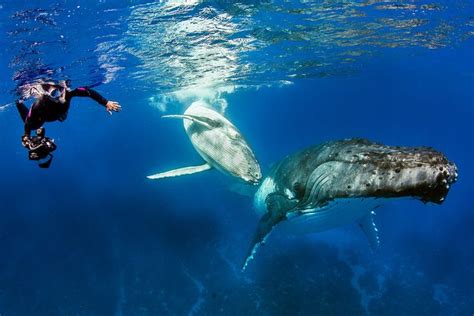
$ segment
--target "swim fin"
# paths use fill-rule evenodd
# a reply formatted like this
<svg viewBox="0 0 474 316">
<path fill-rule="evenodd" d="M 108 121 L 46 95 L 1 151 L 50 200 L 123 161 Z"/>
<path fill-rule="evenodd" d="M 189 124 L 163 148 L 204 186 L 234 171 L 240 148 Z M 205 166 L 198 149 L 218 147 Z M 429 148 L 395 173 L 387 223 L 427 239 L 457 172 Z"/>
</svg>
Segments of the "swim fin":
<svg viewBox="0 0 474 316">
<path fill-rule="evenodd" d="M 49 168 L 51 164 L 53 159 L 53 155 L 51 154 L 48 155 L 49 159 L 44 162 L 38 164 L 39 167 L 45 169 Z"/>
</svg>

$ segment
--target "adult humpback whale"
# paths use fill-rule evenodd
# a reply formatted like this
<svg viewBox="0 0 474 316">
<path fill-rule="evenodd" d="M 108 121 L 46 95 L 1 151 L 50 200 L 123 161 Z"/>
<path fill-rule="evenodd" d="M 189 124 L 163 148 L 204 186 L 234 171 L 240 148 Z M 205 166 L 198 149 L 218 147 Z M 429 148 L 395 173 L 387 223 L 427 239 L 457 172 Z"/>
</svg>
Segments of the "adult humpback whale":
<svg viewBox="0 0 474 316">
<path fill-rule="evenodd" d="M 373 221 L 373 210 L 382 202 L 381 198 L 413 197 L 425 203 L 430 202 L 441 204 L 444 200 L 452 183 L 457 180 L 457 170 L 455 165 L 447 160 L 443 154 L 427 147 L 393 147 L 375 143 L 362 139 L 349 139 L 340 141 L 334 141 L 311 147 L 287 157 L 276 165 L 262 183 L 254 198 L 255 209 L 262 213 L 255 235 L 242 268 L 245 269 L 248 263 L 253 257 L 259 245 L 264 242 L 274 226 L 283 221 L 288 220 L 288 225 L 304 222 L 312 227 L 313 232 L 327 230 L 356 220 L 367 236 L 372 247 L 376 247 L 378 243 L 377 230 Z"/>
<path fill-rule="evenodd" d="M 206 162 L 205 164 L 198 166 L 185 167 L 153 175 L 147 177 L 150 179 L 158 179 L 191 174 L 200 172 L 214 168 L 238 178 L 250 184 L 257 185 L 262 177 L 260 167 L 253 152 L 238 129 L 228 120 L 221 114 L 205 106 L 200 102 L 194 102 L 185 112 L 183 115 L 167 115 L 162 117 L 167 118 L 174 118 L 183 119 L 184 127 L 187 134 L 196 150 Z"/>
</svg>

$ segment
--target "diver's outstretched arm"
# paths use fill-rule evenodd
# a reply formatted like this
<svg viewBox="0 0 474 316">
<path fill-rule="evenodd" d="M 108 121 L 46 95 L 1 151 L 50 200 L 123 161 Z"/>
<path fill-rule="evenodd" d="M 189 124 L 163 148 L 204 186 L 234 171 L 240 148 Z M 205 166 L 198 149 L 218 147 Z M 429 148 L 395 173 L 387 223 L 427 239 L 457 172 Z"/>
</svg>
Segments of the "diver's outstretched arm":
<svg viewBox="0 0 474 316">
<path fill-rule="evenodd" d="M 101 95 L 96 91 L 92 89 L 85 87 L 81 87 L 71 91 L 70 94 L 71 98 L 76 96 L 81 97 L 89 97 L 93 99 L 95 101 L 104 106 L 109 113 L 110 114 L 112 114 L 112 111 L 117 112 L 121 111 L 121 107 L 118 102 L 113 101 L 109 101 Z"/>
</svg>

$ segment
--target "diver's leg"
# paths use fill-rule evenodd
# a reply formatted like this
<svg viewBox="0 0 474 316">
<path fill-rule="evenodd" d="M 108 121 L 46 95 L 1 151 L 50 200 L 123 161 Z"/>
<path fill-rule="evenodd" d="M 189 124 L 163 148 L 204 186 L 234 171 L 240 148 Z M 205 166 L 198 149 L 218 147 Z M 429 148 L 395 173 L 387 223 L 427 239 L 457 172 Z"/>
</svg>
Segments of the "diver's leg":
<svg viewBox="0 0 474 316">
<path fill-rule="evenodd" d="M 23 102 L 17 100 L 16 103 L 17 109 L 24 123 L 28 115 L 29 109 L 25 106 Z"/>
</svg>

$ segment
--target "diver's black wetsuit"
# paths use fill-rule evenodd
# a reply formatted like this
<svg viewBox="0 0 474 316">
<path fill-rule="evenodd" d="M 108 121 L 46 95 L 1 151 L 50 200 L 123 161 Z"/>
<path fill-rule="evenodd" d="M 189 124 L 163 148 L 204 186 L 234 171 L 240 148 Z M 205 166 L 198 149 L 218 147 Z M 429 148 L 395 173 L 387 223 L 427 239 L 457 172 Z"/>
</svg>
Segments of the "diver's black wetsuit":
<svg viewBox="0 0 474 316">
<path fill-rule="evenodd" d="M 57 100 L 45 95 L 42 96 L 36 100 L 29 110 L 22 102 L 17 102 L 17 107 L 21 117 L 25 124 L 25 135 L 30 135 L 32 130 L 40 128 L 46 122 L 50 122 L 58 120 L 63 121 L 67 118 L 67 114 L 70 106 L 70 102 L 73 97 L 89 97 L 105 107 L 108 101 L 97 92 L 88 88 L 82 87 L 73 90 L 65 92 L 65 102 L 62 103 Z"/>
</svg>

